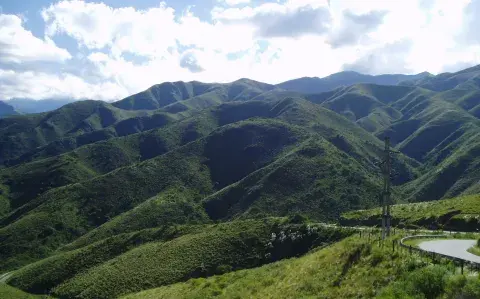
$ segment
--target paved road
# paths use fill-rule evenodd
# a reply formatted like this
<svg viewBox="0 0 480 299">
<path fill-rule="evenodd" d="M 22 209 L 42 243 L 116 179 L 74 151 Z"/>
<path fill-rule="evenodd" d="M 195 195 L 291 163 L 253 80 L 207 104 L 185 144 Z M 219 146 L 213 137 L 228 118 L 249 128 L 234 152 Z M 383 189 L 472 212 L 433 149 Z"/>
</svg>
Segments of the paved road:
<svg viewBox="0 0 480 299">
<path fill-rule="evenodd" d="M 424 241 L 419 244 L 418 247 L 423 250 L 431 252 L 434 252 L 454 257 L 463 259 L 468 261 L 480 263 L 480 256 L 475 255 L 467 252 L 468 249 L 476 244 L 477 240 L 459 240 L 455 239 L 453 240 L 438 240 Z"/>
</svg>

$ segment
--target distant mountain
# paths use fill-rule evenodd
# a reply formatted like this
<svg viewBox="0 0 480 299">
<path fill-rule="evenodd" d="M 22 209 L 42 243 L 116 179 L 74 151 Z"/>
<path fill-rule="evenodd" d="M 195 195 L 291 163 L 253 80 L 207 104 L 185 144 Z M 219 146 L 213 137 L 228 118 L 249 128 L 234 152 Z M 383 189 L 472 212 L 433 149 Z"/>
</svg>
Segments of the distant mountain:
<svg viewBox="0 0 480 299">
<path fill-rule="evenodd" d="M 74 102 L 76 100 L 70 99 L 52 99 L 38 100 L 19 98 L 15 98 L 8 101 L 8 104 L 14 107 L 18 112 L 26 114 L 31 113 L 37 113 L 51 111 L 61 107 L 67 104 Z"/>
<path fill-rule="evenodd" d="M 313 222 L 335 222 L 344 211 L 377 207 L 382 188 L 381 160 L 384 156 L 383 138 L 388 135 L 397 153 L 392 158 L 392 199 L 398 202 L 430 201 L 458 195 L 480 193 L 480 82 L 475 67 L 453 74 L 430 75 L 397 84 L 403 75 L 376 76 L 377 84 L 363 82 L 343 87 L 352 79 L 370 77 L 347 71 L 314 82 L 337 82 L 336 88 L 322 93 L 306 94 L 247 79 L 225 84 L 193 82 L 163 83 L 114 103 L 98 101 L 78 101 L 49 112 L 11 116 L 0 119 L 0 273 L 16 270 L 6 283 L 36 294 L 51 294 L 63 298 L 114 298 L 127 293 L 199 277 L 205 277 L 278 260 L 275 253 L 285 253 L 297 243 L 312 249 L 310 240 L 319 240 L 315 229 L 302 225 L 304 232 L 287 239 L 282 235 L 294 233 L 288 228 L 268 224 L 271 218 L 296 225 L 307 217 Z M 281 239 L 281 250 L 273 248 L 278 235 Z M 249 223 L 231 222 L 255 218 Z M 479 222 L 471 222 L 471 226 L 480 227 Z"/>
<path fill-rule="evenodd" d="M 379 75 L 375 76 L 362 74 L 352 71 L 345 71 L 343 72 L 336 73 L 323 78 L 313 77 L 306 77 L 292 80 L 281 83 L 275 86 L 283 89 L 293 91 L 310 94 L 319 93 L 333 90 L 339 87 L 362 83 L 368 83 L 382 85 L 396 85 L 401 82 L 408 80 L 416 80 L 431 76 L 431 73 L 425 72 L 414 75 L 393 74 Z"/>
<path fill-rule="evenodd" d="M 172 109 L 186 109 L 187 107 L 194 108 L 205 108 L 208 101 L 208 106 L 214 103 L 218 104 L 229 101 L 241 101 L 250 100 L 268 91 L 275 89 L 275 86 L 248 79 L 241 79 L 234 82 L 226 84 L 222 84 L 214 83 L 210 84 L 193 81 L 194 82 L 168 82 L 155 85 L 144 91 L 128 97 L 122 100 L 112 103 L 115 107 L 128 110 L 153 110 L 165 107 Z"/>
<path fill-rule="evenodd" d="M 0 101 L 0 117 L 8 116 L 11 115 L 15 115 L 19 114 L 15 109 L 14 107 L 2 101 Z"/>
<path fill-rule="evenodd" d="M 472 67 L 468 68 L 455 73 L 442 73 L 435 76 L 426 76 L 419 78 L 410 78 L 409 80 L 399 83 L 400 85 L 413 86 L 417 86 L 436 91 L 444 91 L 449 90 L 455 88 L 461 84 L 469 81 L 475 83 L 478 88 L 478 83 L 480 80 L 480 65 Z"/>
</svg>

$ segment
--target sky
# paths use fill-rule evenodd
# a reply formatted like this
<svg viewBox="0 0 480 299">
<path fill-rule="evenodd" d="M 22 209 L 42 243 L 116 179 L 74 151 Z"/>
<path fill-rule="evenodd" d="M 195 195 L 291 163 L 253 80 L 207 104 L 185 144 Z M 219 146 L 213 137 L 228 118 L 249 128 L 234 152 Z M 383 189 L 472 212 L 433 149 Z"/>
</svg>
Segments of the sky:
<svg viewBox="0 0 480 299">
<path fill-rule="evenodd" d="M 480 0 L 204 0 L 120 0 L 96 1 L 0 0 L 0 101 L 15 98 L 48 99 L 89 99 L 113 101 L 144 90 L 155 84 L 171 81 L 230 82 L 242 77 L 273 84 L 301 77 L 322 77 L 345 70 L 375 75 L 389 73 L 413 74 L 427 71 L 434 74 L 457 71 L 480 63 Z"/>
</svg>

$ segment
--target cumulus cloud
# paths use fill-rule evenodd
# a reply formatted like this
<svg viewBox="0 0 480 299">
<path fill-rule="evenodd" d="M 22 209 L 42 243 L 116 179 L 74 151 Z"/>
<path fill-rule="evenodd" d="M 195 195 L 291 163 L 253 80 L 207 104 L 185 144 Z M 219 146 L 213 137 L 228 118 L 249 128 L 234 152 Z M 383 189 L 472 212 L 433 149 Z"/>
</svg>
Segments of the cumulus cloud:
<svg viewBox="0 0 480 299">
<path fill-rule="evenodd" d="M 312 2 L 299 1 L 297 2 L 287 2 L 286 4 L 274 3 L 267 3 L 254 8 L 249 7 L 224 9 L 218 8 L 213 11 L 213 18 L 218 21 L 226 23 L 242 24 L 250 24 L 255 27 L 257 36 L 262 38 L 289 37 L 297 37 L 308 34 L 317 35 L 321 35 L 327 32 L 331 23 L 331 16 L 325 1 L 322 5 L 322 1 Z"/>
<path fill-rule="evenodd" d="M 45 24 L 45 37 L 35 37 L 27 30 L 20 17 L 10 16 L 0 18 L 0 97 L 30 97 L 34 98 L 61 97 L 104 99 L 117 99 L 142 90 L 154 84 L 167 81 L 182 81 L 227 82 L 244 77 L 269 83 L 276 83 L 302 76 L 324 76 L 346 69 L 372 74 L 387 73 L 415 73 L 426 71 L 434 73 L 479 63 L 480 41 L 474 30 L 480 26 L 480 0 L 463 0 L 343 1 L 303 0 L 267 1 L 217 0 L 214 7 L 196 5 L 196 9 L 211 10 L 211 19 L 196 16 L 191 7 L 176 11 L 164 3 L 141 10 L 131 7 L 114 7 L 101 3 L 73 0 L 55 2 L 41 11 Z M 59 35 L 67 35 L 79 44 L 78 53 L 70 53 L 54 45 Z"/>
<path fill-rule="evenodd" d="M 241 4 L 245 4 L 250 3 L 250 0 L 219 0 L 219 2 L 223 2 L 228 5 L 233 6 L 235 6 Z"/>
<path fill-rule="evenodd" d="M 180 59 L 180 66 L 183 68 L 188 69 L 191 73 L 196 73 L 204 71 L 204 69 L 199 63 L 196 57 L 194 52 L 185 52 Z"/>
<path fill-rule="evenodd" d="M 463 15 L 462 30 L 458 35 L 459 39 L 464 43 L 467 43 L 473 41 L 480 43 L 480 37 L 478 33 L 478 28 L 480 28 L 480 0 L 471 0 L 465 7 L 463 11 Z"/>
<path fill-rule="evenodd" d="M 51 74 L 39 72 L 16 72 L 12 70 L 0 70 L 0 100 L 15 98 L 47 99 L 48 98 L 97 99 L 109 101 L 119 99 L 129 94 L 117 85 L 110 82 L 105 82 L 96 84 L 88 83 L 81 78 L 70 74 Z"/>
<path fill-rule="evenodd" d="M 411 73 L 414 71 L 409 66 L 407 62 L 408 53 L 410 52 L 413 43 L 411 40 L 405 39 L 376 48 L 366 52 L 355 61 L 351 63 L 344 64 L 342 68 L 346 70 L 356 71 L 362 73 L 375 74 L 402 73 Z"/>
<path fill-rule="evenodd" d="M 22 64 L 36 62 L 63 62 L 71 58 L 70 54 L 67 50 L 57 47 L 53 41 L 49 38 L 41 39 L 36 37 L 29 31 L 24 28 L 20 17 L 14 15 L 0 14 L 0 63 L 7 64 Z"/>
<path fill-rule="evenodd" d="M 340 24 L 339 28 L 334 29 L 331 33 L 327 41 L 333 48 L 338 48 L 338 47 L 355 45 L 360 42 L 362 38 L 365 38 L 367 34 L 376 30 L 382 23 L 387 11 L 372 11 L 362 14 L 356 14 L 349 10 L 343 11 L 342 21 Z"/>
<path fill-rule="evenodd" d="M 46 32 L 49 37 L 59 33 L 64 33 L 74 38 L 82 45 L 91 49 L 100 49 L 110 46 L 116 55 L 126 52 L 149 56 L 164 55 L 168 48 L 175 45 L 177 22 L 176 24 L 174 10 L 161 3 L 159 7 L 155 7 L 142 11 L 129 7 L 114 9 L 103 3 L 88 3 L 83 1 L 76 0 L 72 1 L 63 1 L 53 4 L 41 12 L 46 24 Z"/>
</svg>

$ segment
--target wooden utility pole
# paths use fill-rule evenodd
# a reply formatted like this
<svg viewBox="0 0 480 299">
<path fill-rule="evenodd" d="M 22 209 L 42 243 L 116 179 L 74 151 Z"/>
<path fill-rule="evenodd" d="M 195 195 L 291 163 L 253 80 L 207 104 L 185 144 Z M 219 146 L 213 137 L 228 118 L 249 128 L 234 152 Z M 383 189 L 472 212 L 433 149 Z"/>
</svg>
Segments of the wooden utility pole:
<svg viewBox="0 0 480 299">
<path fill-rule="evenodd" d="M 383 188 L 382 212 L 382 240 L 390 236 L 391 219 L 390 208 L 391 200 L 390 202 L 391 186 L 390 182 L 391 166 L 391 160 L 390 139 L 389 137 L 385 137 L 384 159 L 382 163 L 382 168 L 384 180 Z"/>
</svg>

